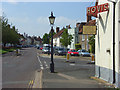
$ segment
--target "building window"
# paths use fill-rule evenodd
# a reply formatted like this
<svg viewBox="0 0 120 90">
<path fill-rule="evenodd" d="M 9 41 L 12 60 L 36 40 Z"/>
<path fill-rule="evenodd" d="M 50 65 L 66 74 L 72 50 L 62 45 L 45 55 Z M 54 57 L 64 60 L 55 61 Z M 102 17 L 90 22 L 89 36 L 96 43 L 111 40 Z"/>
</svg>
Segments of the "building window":
<svg viewBox="0 0 120 90">
<path fill-rule="evenodd" d="M 85 41 L 85 35 L 82 35 L 82 41 Z"/>
<path fill-rule="evenodd" d="M 82 49 L 85 49 L 85 45 L 86 44 L 82 43 Z"/>
<path fill-rule="evenodd" d="M 87 40 L 89 43 L 88 34 L 87 36 Z"/>
</svg>

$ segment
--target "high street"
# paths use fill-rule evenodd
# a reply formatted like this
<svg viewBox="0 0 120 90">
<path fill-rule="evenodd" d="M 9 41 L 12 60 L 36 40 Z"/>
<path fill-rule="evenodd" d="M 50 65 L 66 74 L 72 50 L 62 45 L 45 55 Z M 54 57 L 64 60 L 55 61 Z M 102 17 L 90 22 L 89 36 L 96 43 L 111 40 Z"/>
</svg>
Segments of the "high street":
<svg viewBox="0 0 120 90">
<path fill-rule="evenodd" d="M 66 62 L 66 59 L 60 56 L 61 57 L 54 56 L 54 60 L 55 68 L 56 73 L 50 73 L 50 66 L 49 66 L 51 61 L 50 56 L 46 55 L 46 56 L 43 55 L 40 50 L 38 50 L 35 48 L 25 48 L 21 50 L 21 54 L 23 55 L 17 56 L 16 56 L 15 52 L 13 52 L 3 55 L 3 59 L 2 72 L 3 77 L 2 75 L 3 82 L 2 80 L 3 88 L 30 88 L 30 84 L 32 81 L 32 87 L 34 83 L 40 85 L 40 88 L 105 88 L 106 86 L 106 85 L 90 78 L 92 75 L 93 77 L 95 72 L 94 65 L 95 64 L 87 64 L 90 62 L 90 58 L 88 57 L 72 57 L 69 62 Z M 42 73 L 43 74 L 39 74 L 36 78 L 36 71 L 41 71 Z M 39 88 L 37 87 L 39 86 L 35 87 L 33 88 Z M 40 84 L 38 83 L 41 82 Z M 42 78 L 39 78 L 40 77 Z"/>
</svg>

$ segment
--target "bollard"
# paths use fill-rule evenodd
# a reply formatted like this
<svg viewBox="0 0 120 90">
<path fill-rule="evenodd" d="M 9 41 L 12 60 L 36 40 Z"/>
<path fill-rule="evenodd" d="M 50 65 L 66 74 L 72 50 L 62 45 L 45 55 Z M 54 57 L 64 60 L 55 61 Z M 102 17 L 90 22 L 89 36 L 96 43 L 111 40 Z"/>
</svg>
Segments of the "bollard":
<svg viewBox="0 0 120 90">
<path fill-rule="evenodd" d="M 95 62 L 95 57 L 92 53 L 92 62 Z"/>
<path fill-rule="evenodd" d="M 18 49 L 16 49 L 16 55 L 18 55 Z"/>
<path fill-rule="evenodd" d="M 20 50 L 18 49 L 16 49 L 16 54 L 17 56 L 20 55 Z"/>
<path fill-rule="evenodd" d="M 67 55 L 66 61 L 68 62 L 70 58 L 70 54 L 68 52 Z"/>
</svg>

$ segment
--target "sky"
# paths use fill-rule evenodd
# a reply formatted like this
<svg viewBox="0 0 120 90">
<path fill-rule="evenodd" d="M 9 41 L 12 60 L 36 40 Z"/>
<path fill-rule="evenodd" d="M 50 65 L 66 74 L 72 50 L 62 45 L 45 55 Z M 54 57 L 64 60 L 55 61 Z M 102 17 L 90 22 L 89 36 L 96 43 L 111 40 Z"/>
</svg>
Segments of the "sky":
<svg viewBox="0 0 120 90">
<path fill-rule="evenodd" d="M 54 30 L 56 30 L 56 27 L 60 27 L 60 29 L 61 29 L 67 25 L 71 25 L 72 28 L 74 28 L 77 22 L 82 22 L 86 21 L 86 8 L 89 7 L 93 6 L 96 4 L 93 2 L 73 2 L 69 1 L 65 2 L 31 2 L 15 2 L 15 0 L 11 0 L 11 2 L 3 1 L 2 4 L 2 10 L 1 7 L 1 2 L 0 5 L 0 12 L 5 13 L 2 15 L 9 19 L 8 20 L 11 25 L 16 27 L 18 29 L 19 33 L 23 34 L 24 32 L 29 35 L 32 36 L 34 36 L 33 35 L 42 37 L 45 33 L 49 33 L 49 32 L 51 28 L 48 17 L 50 16 L 51 11 L 53 11 L 53 15 L 56 17 L 55 20 L 54 26 Z M 90 1 L 94 1 L 96 0 L 92 0 Z"/>
</svg>

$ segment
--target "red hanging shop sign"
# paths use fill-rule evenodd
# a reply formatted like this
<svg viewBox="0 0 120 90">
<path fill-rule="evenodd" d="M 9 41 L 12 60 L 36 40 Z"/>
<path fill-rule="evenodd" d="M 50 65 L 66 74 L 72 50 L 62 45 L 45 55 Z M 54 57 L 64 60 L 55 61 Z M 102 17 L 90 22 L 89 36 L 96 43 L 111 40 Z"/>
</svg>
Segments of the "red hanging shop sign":
<svg viewBox="0 0 120 90">
<path fill-rule="evenodd" d="M 106 3 L 101 5 L 90 7 L 87 8 L 87 16 L 92 16 L 97 17 L 97 14 L 101 12 L 109 11 L 109 5 L 110 4 Z"/>
</svg>

